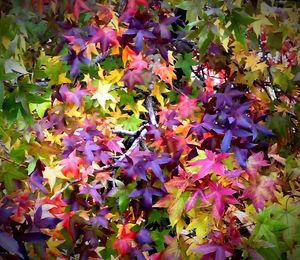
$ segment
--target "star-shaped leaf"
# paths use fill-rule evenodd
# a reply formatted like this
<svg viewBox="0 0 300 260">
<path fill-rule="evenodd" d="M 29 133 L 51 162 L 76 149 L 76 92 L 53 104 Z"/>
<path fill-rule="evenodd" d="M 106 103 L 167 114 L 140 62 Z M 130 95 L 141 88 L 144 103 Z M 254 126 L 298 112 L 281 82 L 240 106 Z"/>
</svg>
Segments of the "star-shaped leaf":
<svg viewBox="0 0 300 260">
<path fill-rule="evenodd" d="M 97 99 L 98 103 L 100 104 L 102 108 L 105 108 L 106 101 L 110 100 L 114 102 L 116 102 L 116 99 L 110 94 L 109 93 L 110 87 L 111 89 L 111 84 L 105 83 L 104 81 L 100 80 L 98 80 L 98 85 L 97 90 L 92 97 L 92 99 Z"/>
<path fill-rule="evenodd" d="M 51 190 L 52 191 L 55 185 L 56 181 L 57 178 L 67 180 L 70 179 L 64 175 L 63 174 L 61 170 L 62 168 L 61 166 L 49 167 L 47 166 L 43 172 L 43 177 L 47 179 Z"/>
<path fill-rule="evenodd" d="M 181 68 L 183 71 L 185 75 L 185 76 L 189 78 L 191 74 L 191 66 L 197 65 L 199 63 L 194 60 L 193 59 L 193 53 L 189 53 L 185 54 L 180 54 L 178 58 L 176 63 L 175 64 L 175 68 Z"/>
</svg>

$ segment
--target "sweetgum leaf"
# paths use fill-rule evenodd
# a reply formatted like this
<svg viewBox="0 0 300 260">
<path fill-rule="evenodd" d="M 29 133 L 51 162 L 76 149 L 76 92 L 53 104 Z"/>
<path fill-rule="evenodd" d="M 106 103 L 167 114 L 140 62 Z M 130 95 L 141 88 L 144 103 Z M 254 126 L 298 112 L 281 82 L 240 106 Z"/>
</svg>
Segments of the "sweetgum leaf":
<svg viewBox="0 0 300 260">
<path fill-rule="evenodd" d="M 21 251 L 20 247 L 18 243 L 9 233 L 2 231 L 0 231 L 0 246 L 4 249 L 10 253 L 14 254 L 21 258 L 21 259 L 25 259 Z"/>
</svg>

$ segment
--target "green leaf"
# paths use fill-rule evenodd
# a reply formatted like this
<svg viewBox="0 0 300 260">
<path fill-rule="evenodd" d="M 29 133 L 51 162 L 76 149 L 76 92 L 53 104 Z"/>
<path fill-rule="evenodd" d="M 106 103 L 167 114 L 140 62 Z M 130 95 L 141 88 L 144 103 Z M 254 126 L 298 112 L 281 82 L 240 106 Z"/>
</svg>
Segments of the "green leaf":
<svg viewBox="0 0 300 260">
<path fill-rule="evenodd" d="M 151 232 L 151 236 L 155 244 L 155 247 L 158 252 L 160 252 L 164 250 L 165 249 L 164 240 L 164 236 L 168 234 L 170 232 L 167 230 L 163 230 L 161 231 L 155 230 Z"/>
<path fill-rule="evenodd" d="M 143 121 L 144 120 L 142 120 L 138 118 L 133 114 L 134 115 L 132 115 L 126 120 L 122 121 L 122 123 L 121 123 L 124 127 L 127 130 L 134 131 L 138 130 L 139 127 Z"/>
<path fill-rule="evenodd" d="M 189 78 L 191 74 L 191 66 L 198 64 L 199 63 L 194 60 L 193 59 L 193 53 L 189 53 L 185 54 L 180 54 L 178 58 L 176 63 L 175 64 L 175 68 L 181 68 L 186 76 Z"/>
<path fill-rule="evenodd" d="M 128 208 L 129 204 L 129 200 L 128 195 L 124 192 L 122 192 L 119 197 L 118 200 L 118 205 L 121 212 L 122 213 Z"/>
<path fill-rule="evenodd" d="M 186 20 L 191 21 L 189 22 L 195 21 L 197 20 L 199 15 L 201 15 L 203 10 L 204 10 L 205 1 L 193 0 L 189 0 L 191 1 L 184 1 L 179 5 L 177 6 L 180 8 L 187 11 L 186 14 Z"/>
<path fill-rule="evenodd" d="M 27 175 L 23 172 L 19 170 L 19 168 L 12 164 L 6 164 L 8 163 L 4 164 L 2 170 L 1 168 L 0 177 L 0 182 L 1 180 L 4 184 L 5 188 L 8 193 L 11 193 L 15 191 L 16 190 L 16 186 L 15 181 L 17 180 L 21 180 L 25 179 Z"/>
</svg>

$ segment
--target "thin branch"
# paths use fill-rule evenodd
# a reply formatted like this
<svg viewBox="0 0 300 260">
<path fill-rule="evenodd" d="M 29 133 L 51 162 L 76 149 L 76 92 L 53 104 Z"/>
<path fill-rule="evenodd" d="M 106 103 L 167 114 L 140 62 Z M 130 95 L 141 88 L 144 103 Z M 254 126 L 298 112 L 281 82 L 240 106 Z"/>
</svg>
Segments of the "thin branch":
<svg viewBox="0 0 300 260">
<path fill-rule="evenodd" d="M 138 131 L 131 131 L 122 129 L 120 130 L 112 130 L 112 134 L 113 133 L 117 135 L 126 136 L 133 136 L 137 135 Z"/>
<path fill-rule="evenodd" d="M 261 42 L 260 37 L 258 37 L 258 42 L 261 50 L 263 54 L 263 60 L 266 64 L 267 65 L 267 69 L 269 80 L 269 82 L 270 86 L 265 86 L 264 89 L 272 101 L 276 99 L 278 99 L 278 97 L 275 90 L 274 91 L 273 80 L 273 76 L 271 70 L 271 65 L 268 59 L 268 53 L 264 48 Z"/>
<path fill-rule="evenodd" d="M 16 165 L 19 167 L 27 168 L 28 167 L 24 164 L 19 163 L 4 156 L 0 155 L 0 159 Z"/>
<path fill-rule="evenodd" d="M 120 89 L 124 89 L 127 87 L 125 86 L 117 86 L 113 88 L 108 91 L 109 92 L 110 92 Z"/>
<path fill-rule="evenodd" d="M 52 200 L 53 199 L 60 194 L 61 194 L 71 185 L 80 181 L 77 179 L 75 180 L 73 180 L 68 182 L 58 191 L 53 194 L 50 199 Z"/>
<path fill-rule="evenodd" d="M 156 120 L 155 113 L 153 107 L 152 98 L 149 94 L 146 98 L 146 106 L 148 111 L 149 117 L 151 124 L 157 127 L 158 125 L 157 121 Z"/>
</svg>

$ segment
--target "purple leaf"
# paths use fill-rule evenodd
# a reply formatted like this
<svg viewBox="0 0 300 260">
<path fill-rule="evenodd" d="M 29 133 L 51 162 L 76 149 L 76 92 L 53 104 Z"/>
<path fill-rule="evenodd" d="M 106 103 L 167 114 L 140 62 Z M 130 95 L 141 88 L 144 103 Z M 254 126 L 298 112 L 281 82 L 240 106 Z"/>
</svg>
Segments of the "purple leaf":
<svg viewBox="0 0 300 260">
<path fill-rule="evenodd" d="M 74 91 L 69 91 L 68 87 L 66 85 L 62 85 L 59 90 L 59 92 L 65 102 L 68 104 L 72 103 L 79 107 L 81 106 L 81 103 L 82 97 L 87 95 L 87 91 L 85 90 L 81 90 L 80 84 L 79 86 L 78 84 Z"/>
<path fill-rule="evenodd" d="M 10 253 L 14 254 L 18 256 L 22 259 L 25 259 L 22 253 L 21 252 L 18 242 L 8 233 L 3 231 L 0 231 L 0 246 L 4 249 Z"/>
<path fill-rule="evenodd" d="M 21 235 L 20 238 L 20 240 L 27 242 L 34 243 L 38 243 L 49 239 L 50 237 L 50 236 L 40 232 L 29 232 L 31 233 L 26 233 Z"/>
<path fill-rule="evenodd" d="M 225 134 L 222 141 L 221 146 L 221 151 L 223 152 L 227 152 L 230 147 L 231 142 L 232 138 L 232 134 L 231 130 L 228 130 Z"/>
<path fill-rule="evenodd" d="M 135 237 L 135 240 L 140 244 L 148 244 L 152 243 L 153 240 L 152 239 L 150 235 L 150 233 L 147 229 L 143 228 L 142 227 Z"/>
<path fill-rule="evenodd" d="M 40 160 L 38 160 L 36 164 L 36 166 L 34 170 L 30 175 L 29 179 L 28 180 L 30 187 L 32 191 L 33 192 L 38 189 L 43 193 L 45 194 L 45 195 L 49 193 L 43 184 L 43 182 L 47 179 L 43 178 L 43 177 L 42 173 L 44 169 L 44 166 Z"/>
<path fill-rule="evenodd" d="M 42 219 L 42 208 L 43 207 L 39 206 L 34 215 L 34 225 L 39 228 L 44 228 L 51 229 L 55 228 L 55 227 L 61 220 L 58 218 L 53 218 L 47 217 Z"/>
</svg>

